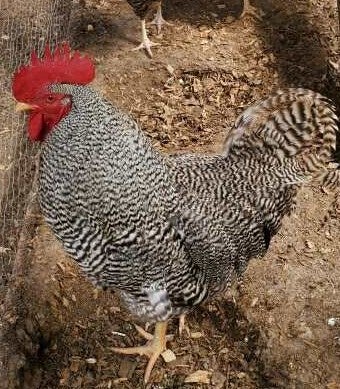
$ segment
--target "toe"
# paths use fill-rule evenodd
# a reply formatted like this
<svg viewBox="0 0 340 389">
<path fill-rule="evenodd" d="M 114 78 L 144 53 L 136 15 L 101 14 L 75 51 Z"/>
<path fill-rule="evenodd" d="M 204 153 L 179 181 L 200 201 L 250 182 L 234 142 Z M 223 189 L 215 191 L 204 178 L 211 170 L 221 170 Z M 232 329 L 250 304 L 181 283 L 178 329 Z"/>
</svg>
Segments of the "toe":
<svg viewBox="0 0 340 389">
<path fill-rule="evenodd" d="M 152 351 L 154 351 L 147 345 L 145 346 L 132 347 L 122 348 L 117 348 L 115 347 L 110 349 L 114 352 L 127 355 L 134 355 L 132 354 L 144 355 L 148 356 L 152 355 Z"/>
<path fill-rule="evenodd" d="M 151 47 L 160 45 L 158 44 L 160 43 L 155 43 L 149 40 L 142 42 L 140 45 L 132 49 L 132 51 L 136 51 L 138 50 L 145 49 L 147 53 L 150 57 L 151 58 L 153 57 L 152 50 L 151 52 Z"/>
<path fill-rule="evenodd" d="M 157 361 L 163 350 L 161 352 L 160 350 L 155 352 L 151 355 L 146 368 L 144 376 L 144 380 L 145 384 L 149 381 L 151 373 L 155 364 Z"/>
<path fill-rule="evenodd" d="M 152 340 L 154 336 L 148 332 L 146 331 L 141 327 L 137 325 L 135 325 L 135 327 L 137 331 L 144 339 L 148 340 Z"/>
</svg>

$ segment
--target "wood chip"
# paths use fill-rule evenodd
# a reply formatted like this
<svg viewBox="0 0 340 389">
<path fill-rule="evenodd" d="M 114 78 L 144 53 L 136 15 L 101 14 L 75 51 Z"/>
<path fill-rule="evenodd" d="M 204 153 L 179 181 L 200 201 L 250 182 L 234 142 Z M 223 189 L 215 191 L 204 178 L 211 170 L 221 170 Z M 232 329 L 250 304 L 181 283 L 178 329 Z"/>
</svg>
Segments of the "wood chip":
<svg viewBox="0 0 340 389">
<path fill-rule="evenodd" d="M 211 383 L 215 389 L 221 389 L 223 388 L 227 378 L 226 377 L 224 374 L 218 371 L 217 371 L 213 373 L 211 379 Z"/>
<path fill-rule="evenodd" d="M 97 288 L 96 287 L 93 291 L 93 297 L 96 301 L 98 299 L 99 293 L 99 289 Z"/>
<path fill-rule="evenodd" d="M 193 373 L 186 377 L 184 382 L 187 383 L 197 383 L 210 384 L 210 378 L 212 374 L 211 372 L 202 370 L 197 370 L 197 371 Z"/>
<path fill-rule="evenodd" d="M 128 380 L 127 378 L 117 378 L 119 379 L 115 379 L 111 382 L 113 382 L 113 384 L 118 384 L 124 382 Z"/>
<path fill-rule="evenodd" d="M 123 359 L 120 365 L 119 371 L 118 372 L 118 376 L 121 378 L 125 378 L 127 379 L 131 378 L 137 366 L 137 362 L 136 360 L 128 359 Z"/>
<path fill-rule="evenodd" d="M 314 242 L 310 241 L 311 240 L 306 240 L 306 242 L 305 243 L 307 248 L 311 251 L 315 251 L 315 246 Z"/>
<path fill-rule="evenodd" d="M 190 335 L 191 338 L 193 339 L 197 339 L 203 337 L 203 333 L 201 332 L 192 332 Z"/>
<path fill-rule="evenodd" d="M 59 262 L 58 260 L 57 265 L 60 269 L 61 271 L 65 273 L 65 268 L 64 264 L 60 261 Z"/>
<path fill-rule="evenodd" d="M 172 362 L 176 360 L 176 356 L 171 350 L 167 349 L 161 354 L 163 358 L 163 360 L 167 363 L 168 363 Z"/>
</svg>

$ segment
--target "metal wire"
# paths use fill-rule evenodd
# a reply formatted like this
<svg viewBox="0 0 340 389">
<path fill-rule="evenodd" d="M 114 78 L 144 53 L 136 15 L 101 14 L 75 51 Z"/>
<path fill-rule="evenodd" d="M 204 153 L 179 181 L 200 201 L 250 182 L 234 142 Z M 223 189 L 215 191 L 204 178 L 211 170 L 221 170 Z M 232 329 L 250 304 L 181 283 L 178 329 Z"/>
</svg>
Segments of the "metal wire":
<svg viewBox="0 0 340 389">
<path fill-rule="evenodd" d="M 11 0 L 0 0 L 0 142 L 0 290 L 6 286 L 8 278 L 11 273 L 11 268 L 21 227 L 28 194 L 30 190 L 35 165 L 34 161 L 39 146 L 28 143 L 25 131 L 25 119 L 14 112 L 14 103 L 11 93 L 11 80 L 13 72 L 21 65 L 28 61 L 32 49 L 41 54 L 47 42 L 52 46 L 59 42 L 70 38 L 70 19 L 72 0 L 37 0 L 33 1 Z"/>
</svg>

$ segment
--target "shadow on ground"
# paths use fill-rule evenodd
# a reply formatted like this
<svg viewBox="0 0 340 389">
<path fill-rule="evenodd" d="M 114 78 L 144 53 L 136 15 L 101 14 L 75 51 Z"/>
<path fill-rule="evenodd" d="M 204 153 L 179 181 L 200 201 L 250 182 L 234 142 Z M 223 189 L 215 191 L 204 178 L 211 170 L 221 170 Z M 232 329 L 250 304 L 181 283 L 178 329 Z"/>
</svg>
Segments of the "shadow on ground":
<svg viewBox="0 0 340 389">
<path fill-rule="evenodd" d="M 257 4 L 265 13 L 265 17 L 258 24 L 258 33 L 262 37 L 266 51 L 271 52 L 275 55 L 276 61 L 276 67 L 283 82 L 293 87 L 304 87 L 319 91 L 327 94 L 324 85 L 324 77 L 327 69 L 328 49 L 322 39 L 319 28 L 314 22 L 311 13 L 312 3 L 290 0 L 278 5 L 276 0 L 258 0 Z"/>
</svg>

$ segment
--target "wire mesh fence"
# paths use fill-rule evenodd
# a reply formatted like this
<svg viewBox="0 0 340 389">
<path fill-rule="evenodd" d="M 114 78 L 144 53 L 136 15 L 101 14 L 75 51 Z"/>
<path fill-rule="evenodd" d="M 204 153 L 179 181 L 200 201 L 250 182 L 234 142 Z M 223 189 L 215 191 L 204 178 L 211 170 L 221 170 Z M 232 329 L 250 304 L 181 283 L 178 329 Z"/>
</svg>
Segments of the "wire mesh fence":
<svg viewBox="0 0 340 389">
<path fill-rule="evenodd" d="M 29 142 L 25 133 L 25 118 L 14 111 L 15 104 L 11 92 L 11 81 L 13 73 L 20 65 L 27 63 L 33 49 L 40 55 L 48 42 L 52 47 L 61 41 L 70 39 L 72 0 L 0 0 L 0 147 L 0 306 L 1 310 L 0 321 L 0 388 L 20 388 L 19 371 L 25 358 L 20 362 L 20 352 L 16 351 L 12 340 L 7 336 L 6 301 L 10 299 L 10 293 L 9 282 L 15 261 L 20 233 L 24 223 L 25 210 L 28 203 L 35 171 L 39 145 L 34 145 Z M 15 359 L 16 353 L 19 357 Z"/>
<path fill-rule="evenodd" d="M 48 42 L 52 47 L 58 42 L 69 38 L 70 30 L 71 0 L 37 0 L 33 1 L 13 0 L 0 0 L 0 119 L 1 123 L 0 134 L 0 276 L 0 284 L 3 289 L 7 282 L 9 276 L 23 219 L 27 196 L 30 190 L 38 146 L 28 143 L 24 128 L 24 118 L 14 112 L 14 103 L 11 94 L 11 78 L 14 70 L 29 60 L 30 52 L 34 49 L 37 53 L 41 53 Z"/>
</svg>

